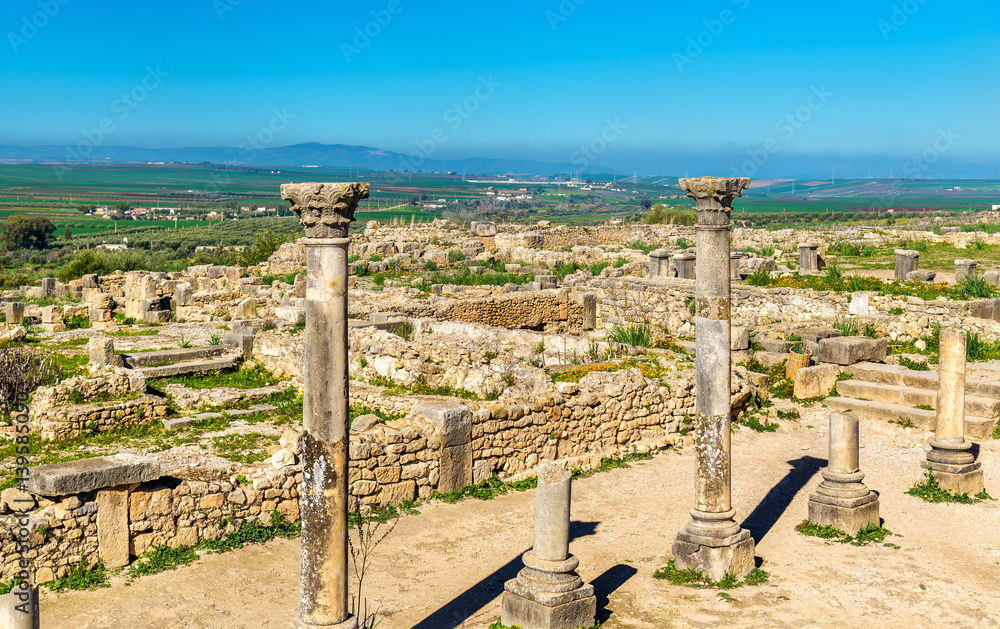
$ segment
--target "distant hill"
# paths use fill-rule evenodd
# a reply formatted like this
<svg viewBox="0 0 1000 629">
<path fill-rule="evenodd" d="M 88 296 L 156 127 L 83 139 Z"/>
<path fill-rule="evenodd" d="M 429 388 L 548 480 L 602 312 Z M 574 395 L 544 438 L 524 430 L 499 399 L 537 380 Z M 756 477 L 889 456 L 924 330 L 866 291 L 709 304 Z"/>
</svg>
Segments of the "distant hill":
<svg viewBox="0 0 1000 629">
<path fill-rule="evenodd" d="M 334 144 L 306 143 L 297 145 L 256 149 L 248 147 L 200 147 L 157 149 L 120 146 L 101 146 L 93 149 L 93 155 L 77 156 L 73 147 L 54 145 L 21 146 L 0 144 L 0 163 L 43 163 L 85 161 L 93 163 L 175 162 L 193 163 L 202 162 L 270 166 L 356 167 L 380 170 L 451 172 L 466 172 L 470 174 L 569 174 L 582 169 L 578 165 L 566 163 L 562 164 L 520 159 L 469 158 L 460 160 L 417 159 L 401 153 L 371 147 Z M 611 172 L 604 169 L 592 167 L 583 171 L 592 173 Z"/>
</svg>

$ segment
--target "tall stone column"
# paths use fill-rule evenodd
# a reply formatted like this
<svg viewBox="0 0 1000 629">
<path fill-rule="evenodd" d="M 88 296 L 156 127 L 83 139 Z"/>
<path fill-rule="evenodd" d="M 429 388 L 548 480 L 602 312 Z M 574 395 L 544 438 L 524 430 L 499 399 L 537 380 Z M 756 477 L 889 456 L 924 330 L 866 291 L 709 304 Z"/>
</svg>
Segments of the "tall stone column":
<svg viewBox="0 0 1000 629">
<path fill-rule="evenodd" d="M 939 388 L 935 436 L 930 443 L 932 450 L 927 453 L 927 466 L 941 487 L 953 492 L 976 494 L 984 490 L 983 470 L 971 450 L 972 444 L 964 439 L 966 350 L 966 337 L 963 329 L 945 328 L 940 331 L 939 372 Z"/>
<path fill-rule="evenodd" d="M 282 198 L 291 202 L 306 232 L 307 274 L 305 305 L 306 311 L 304 389 L 304 430 L 302 438 L 302 459 L 303 479 L 300 494 L 302 537 L 300 612 L 291 625 L 296 629 L 356 629 L 358 620 L 348 612 L 348 520 L 349 414 L 347 352 L 347 287 L 348 229 L 359 201 L 369 196 L 368 183 L 303 183 L 281 185 Z"/>
<path fill-rule="evenodd" d="M 731 573 L 740 579 L 754 569 L 754 542 L 749 532 L 737 524 L 731 502 L 731 409 L 730 405 L 731 359 L 731 301 L 729 272 L 730 220 L 733 199 L 749 186 L 750 178 L 705 178 L 680 179 L 680 187 L 696 200 L 698 219 L 697 228 L 696 319 L 696 394 L 695 445 L 697 461 L 696 487 L 696 506 L 691 512 L 692 519 L 678 535 L 672 547 L 677 569 L 695 568 L 717 581 Z"/>
<path fill-rule="evenodd" d="M 828 465 L 821 473 L 824 480 L 809 498 L 808 507 L 809 520 L 822 526 L 833 526 L 853 536 L 870 524 L 880 525 L 878 496 L 862 483 L 865 475 L 859 468 L 859 420 L 856 414 L 852 411 L 847 413 L 832 412 L 829 417 L 829 444 Z"/>
</svg>

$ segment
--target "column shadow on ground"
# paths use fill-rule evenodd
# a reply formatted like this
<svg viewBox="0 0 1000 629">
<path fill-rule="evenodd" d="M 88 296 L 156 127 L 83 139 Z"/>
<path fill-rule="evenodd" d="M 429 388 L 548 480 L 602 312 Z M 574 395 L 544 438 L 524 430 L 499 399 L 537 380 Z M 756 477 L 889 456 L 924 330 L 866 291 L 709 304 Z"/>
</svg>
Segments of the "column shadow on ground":
<svg viewBox="0 0 1000 629">
<path fill-rule="evenodd" d="M 614 592 L 638 572 L 636 568 L 625 564 L 619 564 L 609 569 L 591 581 L 597 598 L 597 616 L 599 621 L 603 623 L 611 617 L 613 612 L 608 609 L 610 594 Z"/>
<path fill-rule="evenodd" d="M 485 606 L 503 593 L 505 582 L 516 577 L 523 566 L 521 556 L 531 548 L 526 548 L 505 564 L 463 592 L 414 626 L 412 629 L 456 629 L 463 626 L 467 620 L 471 620 Z M 595 534 L 599 522 L 583 522 L 573 521 L 571 525 L 570 532 L 571 540 Z M 484 619 L 492 622 L 495 618 Z"/>
<path fill-rule="evenodd" d="M 743 527 L 750 531 L 755 542 L 759 544 L 786 510 L 796 495 L 815 475 L 818 471 L 827 465 L 827 460 L 807 456 L 798 459 L 787 461 L 791 468 L 785 477 L 774 486 L 743 522 Z M 801 519 L 807 519 L 807 514 L 803 513 Z"/>
</svg>

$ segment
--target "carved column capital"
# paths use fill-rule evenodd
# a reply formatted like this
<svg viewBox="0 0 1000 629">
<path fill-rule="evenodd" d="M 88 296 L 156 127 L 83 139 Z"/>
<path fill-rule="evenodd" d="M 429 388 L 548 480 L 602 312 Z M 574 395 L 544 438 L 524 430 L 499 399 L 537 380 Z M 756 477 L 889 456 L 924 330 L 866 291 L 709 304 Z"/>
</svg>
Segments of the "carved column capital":
<svg viewBox="0 0 1000 629">
<path fill-rule="evenodd" d="M 688 193 L 688 196 L 695 199 L 700 224 L 728 224 L 734 198 L 742 196 L 742 190 L 748 188 L 751 180 L 747 178 L 702 177 L 700 178 L 683 178 L 679 180 L 680 188 Z"/>
<path fill-rule="evenodd" d="M 281 197 L 292 204 L 292 210 L 296 212 L 308 238 L 347 238 L 349 224 L 355 220 L 354 214 L 360 200 L 368 198 L 370 186 L 368 183 L 298 183 L 281 185 Z"/>
</svg>

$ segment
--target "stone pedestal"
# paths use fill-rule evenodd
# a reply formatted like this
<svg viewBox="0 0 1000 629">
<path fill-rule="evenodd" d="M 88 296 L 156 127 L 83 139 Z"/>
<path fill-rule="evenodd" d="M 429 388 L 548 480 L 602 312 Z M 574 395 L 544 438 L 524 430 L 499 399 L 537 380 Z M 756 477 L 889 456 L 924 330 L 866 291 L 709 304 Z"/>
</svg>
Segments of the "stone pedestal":
<svg viewBox="0 0 1000 629">
<path fill-rule="evenodd" d="M 731 299 L 729 273 L 730 219 L 733 200 L 751 183 L 748 178 L 707 178 L 681 179 L 680 185 L 697 203 L 696 366 L 695 447 L 697 460 L 696 487 L 696 508 L 691 510 L 692 519 L 678 535 L 673 545 L 675 565 L 679 569 L 695 568 L 717 582 L 730 573 L 740 579 L 754 569 L 754 542 L 749 532 L 737 524 L 731 502 L 731 424 L 730 391 L 731 369 Z"/>
<path fill-rule="evenodd" d="M 855 412 L 843 413 L 832 412 L 830 417 L 828 466 L 821 473 L 824 480 L 810 497 L 808 505 L 808 518 L 811 522 L 824 526 L 833 526 L 853 536 L 870 524 L 880 525 L 878 496 L 862 483 L 865 475 L 859 468 L 859 421 Z"/>
<path fill-rule="evenodd" d="M 938 404 L 935 436 L 930 443 L 932 449 L 927 454 L 927 467 L 937 481 L 939 486 L 954 493 L 978 494 L 984 490 L 983 470 L 971 450 L 972 444 L 964 439 L 965 404 L 966 337 L 962 329 L 946 328 L 940 331 L 940 351 Z"/>
<path fill-rule="evenodd" d="M 21 302 L 9 302 L 5 304 L 5 320 L 8 325 L 17 325 L 22 323 L 24 316 L 24 312 L 25 304 Z"/>
<path fill-rule="evenodd" d="M 955 282 L 958 283 L 963 281 L 968 276 L 977 274 L 977 263 L 975 260 L 961 259 L 955 261 Z"/>
<path fill-rule="evenodd" d="M 52 333 L 64 331 L 66 327 L 63 321 L 63 311 L 61 306 L 48 306 L 42 308 L 42 328 L 47 333 Z"/>
<path fill-rule="evenodd" d="M 787 355 L 786 363 L 785 376 L 787 380 L 794 382 L 797 374 L 801 369 L 809 367 L 811 360 L 811 354 L 805 353 L 798 353 L 792 352 Z"/>
<path fill-rule="evenodd" d="M 820 245 L 816 243 L 800 243 L 798 246 L 800 259 L 799 264 L 799 270 L 800 274 L 804 274 L 815 273 L 819 271 L 819 259 L 818 252 Z"/>
<path fill-rule="evenodd" d="M 908 273 L 918 270 L 919 260 L 920 255 L 918 251 L 909 250 L 895 249 L 895 280 L 906 281 Z"/>
<path fill-rule="evenodd" d="M 677 279 L 696 279 L 696 262 L 697 258 L 696 254 L 685 253 L 673 255 L 672 259 Z"/>
<path fill-rule="evenodd" d="M 535 531 L 533 548 L 521 557 L 525 566 L 514 580 L 506 581 L 502 604 L 501 621 L 508 626 L 519 626 L 523 629 L 574 629 L 593 626 L 596 621 L 596 598 L 592 585 L 584 583 L 575 571 L 580 561 L 569 553 L 571 489 L 571 472 L 548 463 L 539 471 L 535 515 Z"/>
<path fill-rule="evenodd" d="M 648 264 L 649 274 L 651 278 L 666 277 L 671 277 L 669 272 L 671 255 L 667 249 L 657 249 L 649 253 Z"/>
<path fill-rule="evenodd" d="M 743 279 L 740 272 L 740 262 L 742 258 L 742 253 L 736 252 L 731 252 L 730 257 L 730 281 L 739 281 Z"/>
<path fill-rule="evenodd" d="M 301 629 L 325 628 L 354 629 L 358 619 L 350 614 L 348 603 L 348 530 L 349 410 L 347 361 L 348 229 L 359 201 L 369 196 L 368 183 L 333 184 L 327 183 L 284 184 L 281 189 L 282 198 L 291 202 L 306 232 L 307 279 L 305 285 L 306 331 L 304 382 L 304 431 L 302 437 L 302 459 L 303 479 L 300 491 L 302 540 L 300 611 L 292 626 Z"/>
<path fill-rule="evenodd" d="M 41 281 L 42 294 L 46 297 L 51 297 L 55 296 L 56 290 L 56 278 L 43 278 Z"/>
</svg>

